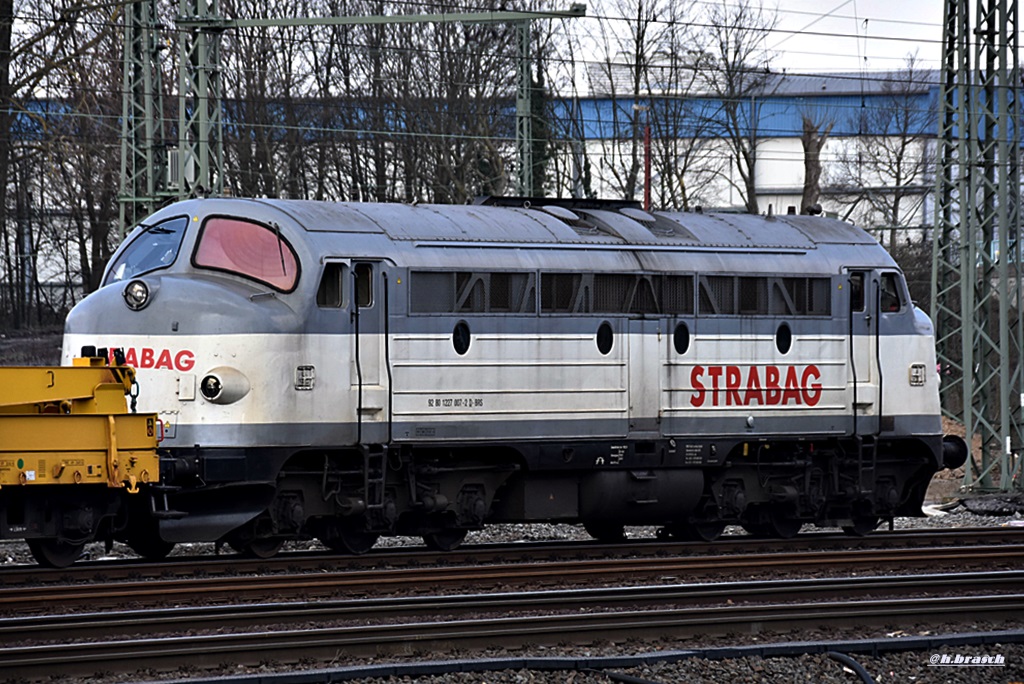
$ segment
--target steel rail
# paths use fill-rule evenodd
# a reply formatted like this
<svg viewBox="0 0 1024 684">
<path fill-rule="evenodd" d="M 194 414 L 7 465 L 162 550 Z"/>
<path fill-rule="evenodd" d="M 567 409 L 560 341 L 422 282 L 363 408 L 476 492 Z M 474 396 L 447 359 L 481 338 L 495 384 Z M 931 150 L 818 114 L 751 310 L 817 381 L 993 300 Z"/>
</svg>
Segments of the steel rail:
<svg viewBox="0 0 1024 684">
<path fill-rule="evenodd" d="M 184 665 L 192 669 L 237 664 L 253 665 L 270 661 L 279 664 L 369 657 L 418 651 L 445 652 L 500 646 L 510 648 L 528 645 L 590 642 L 595 639 L 658 638 L 743 632 L 762 633 L 817 627 L 918 622 L 925 616 L 932 624 L 969 617 L 971 621 L 1015 619 L 1024 608 L 1024 593 L 960 597 L 942 597 L 720 606 L 485 618 L 296 629 L 59 644 L 0 649 L 0 678 L 25 679 L 59 675 L 86 675 L 98 672 L 178 669 Z"/>
<path fill-rule="evenodd" d="M 241 604 L 0 618 L 0 643 L 11 644 L 42 640 L 86 640 L 134 634 L 150 635 L 185 630 L 251 629 L 258 625 L 278 625 L 328 620 L 367 623 L 422 616 L 521 612 L 547 610 L 612 609 L 643 606 L 688 606 L 761 601 L 804 601 L 831 598 L 860 598 L 928 593 L 933 594 L 968 593 L 982 586 L 989 595 L 998 591 L 1017 592 L 1024 581 L 1024 571 L 996 572 L 729 582 L 583 589 L 428 596 L 392 597 L 368 599 Z"/>
<path fill-rule="evenodd" d="M 481 585 L 534 586 L 571 581 L 637 579 L 645 577 L 691 577 L 741 572 L 762 574 L 772 570 L 788 572 L 826 568 L 897 567 L 925 566 L 931 569 L 944 564 L 960 567 L 969 564 L 991 567 L 998 562 L 1018 566 L 1024 558 L 1024 544 L 1005 544 L 992 546 L 962 547 L 917 547 L 906 549 L 800 552 L 770 554 L 595 560 L 421 568 L 380 569 L 283 575 L 132 581 L 114 583 L 0 587 L 0 613 L 52 611 L 77 606 L 102 607 L 130 605 L 161 605 L 170 602 L 231 600 L 344 595 L 355 596 L 452 587 L 458 590 Z"/>
<path fill-rule="evenodd" d="M 174 557 L 161 562 L 148 562 L 141 559 L 84 561 L 63 569 L 47 569 L 25 564 L 0 565 L 0 585 L 63 583 L 82 581 L 158 578 L 171 576 L 262 574 L 270 572 L 294 572 L 301 569 L 313 572 L 392 566 L 446 565 L 554 558 L 595 558 L 679 555 L 714 555 L 789 550 L 821 550 L 825 548 L 872 549 L 922 545 L 968 545 L 1024 542 L 1024 528 L 983 527 L 979 528 L 919 529 L 876 532 L 862 538 L 826 532 L 811 532 L 786 540 L 763 540 L 744 535 L 727 536 L 713 543 L 638 539 L 612 544 L 589 541 L 559 541 L 495 544 L 468 544 L 452 552 L 433 552 L 420 547 L 382 547 L 362 556 L 345 556 L 323 551 L 299 551 L 283 553 L 268 559 L 252 559 L 233 554 Z"/>
</svg>

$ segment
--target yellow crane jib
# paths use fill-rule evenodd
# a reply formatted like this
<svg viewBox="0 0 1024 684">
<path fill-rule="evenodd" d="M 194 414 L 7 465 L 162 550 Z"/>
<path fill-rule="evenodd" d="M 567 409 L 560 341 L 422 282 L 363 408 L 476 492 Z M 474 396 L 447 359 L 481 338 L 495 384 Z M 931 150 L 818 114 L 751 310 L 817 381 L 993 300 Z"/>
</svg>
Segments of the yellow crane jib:
<svg viewBox="0 0 1024 684">
<path fill-rule="evenodd" d="M 136 493 L 140 483 L 157 482 L 159 475 L 157 448 L 161 428 L 155 414 L 138 414 L 129 411 L 128 400 L 135 382 L 135 369 L 124 365 L 110 365 L 104 357 L 75 358 L 71 367 L 0 367 L 0 486 L 67 485 L 99 484 Z"/>
</svg>

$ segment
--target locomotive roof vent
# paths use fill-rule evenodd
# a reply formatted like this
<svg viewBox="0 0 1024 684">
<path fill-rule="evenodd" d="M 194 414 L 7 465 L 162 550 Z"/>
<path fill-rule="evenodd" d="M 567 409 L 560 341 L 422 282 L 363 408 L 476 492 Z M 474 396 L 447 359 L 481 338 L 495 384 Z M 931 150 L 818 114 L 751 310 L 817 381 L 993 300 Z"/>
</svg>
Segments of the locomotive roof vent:
<svg viewBox="0 0 1024 684">
<path fill-rule="evenodd" d="M 595 235 L 599 233 L 598 227 L 579 214 L 563 206 L 552 204 L 546 204 L 535 208 L 554 217 L 559 219 L 571 227 L 580 235 Z"/>
<path fill-rule="evenodd" d="M 543 211 L 562 220 L 569 222 L 576 222 L 580 220 L 580 217 L 574 212 L 564 207 L 556 205 L 543 205 L 545 206 L 538 207 Z"/>
<path fill-rule="evenodd" d="M 620 213 L 634 220 L 644 223 L 655 223 L 658 219 L 653 215 L 644 210 L 631 207 L 627 207 L 620 209 Z"/>
<path fill-rule="evenodd" d="M 641 209 L 626 207 L 619 210 L 621 214 L 640 223 L 652 233 L 661 237 L 674 237 L 678 235 L 684 239 L 695 240 L 694 236 L 677 223 L 664 217 L 653 214 Z"/>
</svg>

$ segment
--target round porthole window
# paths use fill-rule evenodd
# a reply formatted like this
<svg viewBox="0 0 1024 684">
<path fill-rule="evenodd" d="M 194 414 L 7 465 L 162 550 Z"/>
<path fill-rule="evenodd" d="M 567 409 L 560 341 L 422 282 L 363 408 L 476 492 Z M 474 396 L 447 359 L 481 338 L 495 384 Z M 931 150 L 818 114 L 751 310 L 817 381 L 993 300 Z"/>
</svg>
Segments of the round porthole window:
<svg viewBox="0 0 1024 684">
<path fill-rule="evenodd" d="M 690 332 L 686 323 L 682 322 L 675 327 L 673 338 L 674 347 L 677 354 L 682 355 L 686 353 L 690 345 Z"/>
<path fill-rule="evenodd" d="M 790 351 L 792 344 L 792 333 L 790 328 L 787 323 L 783 323 L 777 328 L 776 339 L 776 347 L 781 354 L 786 354 Z"/>
<path fill-rule="evenodd" d="M 464 321 L 459 321 L 456 325 L 453 331 L 452 338 L 453 345 L 455 350 L 459 355 L 463 355 L 467 353 L 470 346 L 471 338 L 471 334 L 468 324 Z"/>
<path fill-rule="evenodd" d="M 611 325 L 607 322 L 603 322 L 598 329 L 596 338 L 597 346 L 602 355 L 608 355 L 612 349 L 614 337 Z"/>
</svg>

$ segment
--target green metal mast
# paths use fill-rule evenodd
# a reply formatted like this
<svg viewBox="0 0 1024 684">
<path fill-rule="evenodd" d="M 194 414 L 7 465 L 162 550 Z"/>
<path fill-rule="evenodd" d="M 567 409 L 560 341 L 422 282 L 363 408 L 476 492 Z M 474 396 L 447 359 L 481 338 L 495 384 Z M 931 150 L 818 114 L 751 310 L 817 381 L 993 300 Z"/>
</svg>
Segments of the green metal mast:
<svg viewBox="0 0 1024 684">
<path fill-rule="evenodd" d="M 529 196 L 533 194 L 533 146 L 534 140 L 532 130 L 532 80 L 530 62 L 530 48 L 531 26 L 529 21 L 516 21 L 515 26 L 517 42 L 519 49 L 519 68 L 517 80 L 516 123 L 516 140 L 519 164 L 518 175 L 518 192 L 520 196 Z"/>
<path fill-rule="evenodd" d="M 1021 467 L 1016 455 L 1024 445 L 1021 363 L 1024 358 L 1024 335 L 1020 313 L 1022 301 L 1019 195 L 1019 115 L 1018 12 L 1015 0 L 976 0 L 975 29 L 971 31 L 969 0 L 946 0 L 944 30 L 944 75 L 942 83 L 938 170 L 936 177 L 936 228 L 933 243 L 932 296 L 944 413 L 964 423 L 969 443 L 972 435 L 980 438 L 982 448 L 968 461 L 963 486 L 974 491 L 1010 490 Z"/>
<path fill-rule="evenodd" d="M 180 17 L 190 19 L 190 30 L 179 30 L 179 110 L 178 131 L 178 197 L 183 198 L 223 194 L 224 181 L 223 150 L 221 119 L 222 85 L 220 59 L 220 37 L 226 26 L 219 14 L 220 0 L 180 0 Z M 179 29 L 184 22 L 179 20 Z"/>
<path fill-rule="evenodd" d="M 168 194 L 166 174 L 166 147 L 164 137 L 161 75 L 158 37 L 156 33 L 156 0 L 136 0 L 124 5 L 124 55 L 121 150 L 121 182 L 119 195 L 121 232 L 155 210 Z"/>
</svg>

